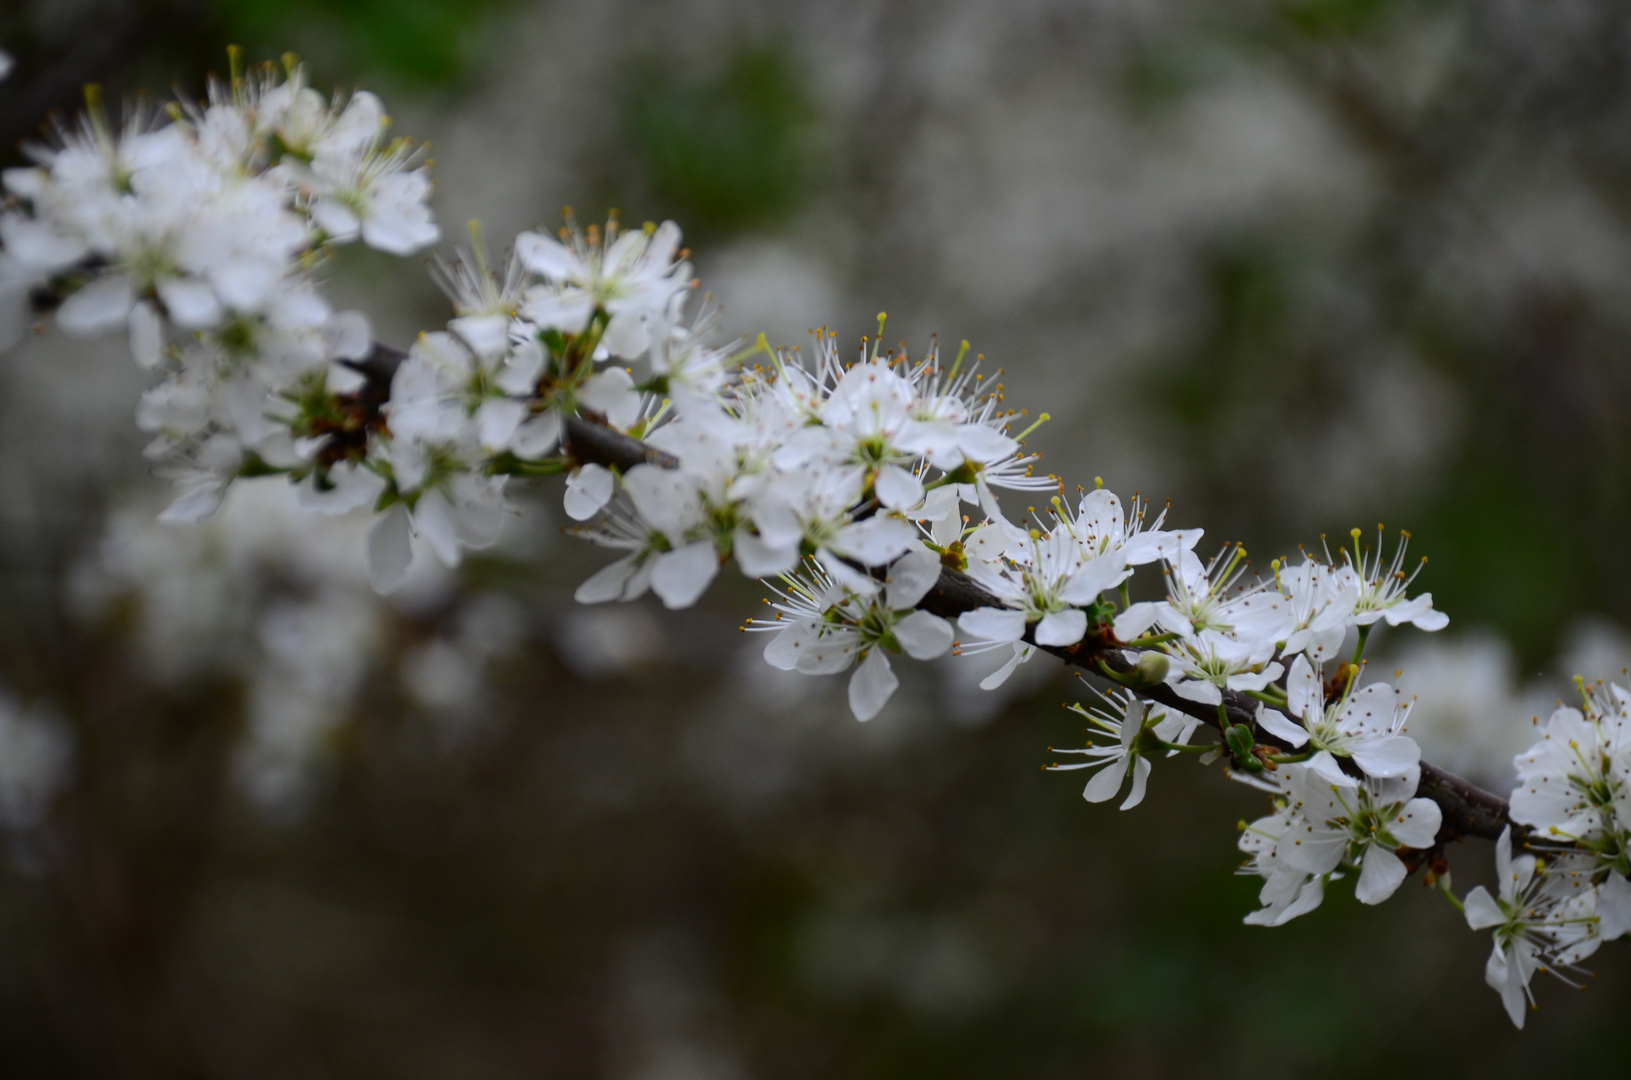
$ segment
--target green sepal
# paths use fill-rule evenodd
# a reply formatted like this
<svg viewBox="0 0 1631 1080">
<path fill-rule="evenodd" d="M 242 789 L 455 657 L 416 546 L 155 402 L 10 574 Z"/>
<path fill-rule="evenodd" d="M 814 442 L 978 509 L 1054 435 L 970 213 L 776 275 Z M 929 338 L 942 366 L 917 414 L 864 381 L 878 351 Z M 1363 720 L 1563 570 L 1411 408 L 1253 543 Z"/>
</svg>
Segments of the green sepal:
<svg viewBox="0 0 1631 1080">
<path fill-rule="evenodd" d="M 1235 724 L 1226 729 L 1224 733 L 1225 741 L 1236 763 L 1245 771 L 1254 775 L 1263 771 L 1264 767 L 1262 763 L 1252 752 L 1254 739 L 1250 729 L 1242 724 Z"/>
</svg>

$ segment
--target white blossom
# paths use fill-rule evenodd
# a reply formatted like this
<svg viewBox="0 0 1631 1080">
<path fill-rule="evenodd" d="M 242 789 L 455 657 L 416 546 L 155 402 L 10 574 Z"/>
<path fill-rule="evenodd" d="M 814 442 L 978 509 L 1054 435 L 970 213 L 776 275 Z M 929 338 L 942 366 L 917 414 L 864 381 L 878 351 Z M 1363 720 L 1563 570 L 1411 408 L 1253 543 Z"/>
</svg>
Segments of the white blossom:
<svg viewBox="0 0 1631 1080">
<path fill-rule="evenodd" d="M 1358 688 L 1358 673 L 1354 670 L 1338 699 L 1327 706 L 1323 686 L 1305 656 L 1299 656 L 1292 662 L 1286 689 L 1289 714 L 1302 722 L 1300 727 L 1275 708 L 1260 712 L 1259 721 L 1266 730 L 1295 748 L 1312 747 L 1309 768 L 1332 783 L 1344 783 L 1346 777 L 1336 759 L 1349 756 L 1368 776 L 1379 778 L 1415 777 L 1419 771 L 1420 749 L 1412 739 L 1400 733 L 1409 710 L 1408 703 L 1399 703 L 1397 690 L 1377 683 Z"/>
<path fill-rule="evenodd" d="M 1359 529 L 1351 532 L 1354 542 L 1354 552 L 1343 550 L 1343 564 L 1335 568 L 1334 573 L 1341 585 L 1351 587 L 1354 598 L 1353 615 L 1356 623 L 1364 627 L 1383 619 L 1391 626 L 1409 624 L 1426 631 L 1437 631 L 1448 624 L 1448 617 L 1433 608 L 1431 593 L 1426 593 L 1407 599 L 1406 591 L 1420 570 L 1420 565 L 1408 575 L 1402 570 L 1410 534 L 1404 532 L 1391 560 L 1384 563 L 1381 553 L 1381 536 L 1378 532 L 1378 550 L 1373 554 L 1362 553 L 1358 547 Z"/>
<path fill-rule="evenodd" d="M 1319 907 L 1323 900 L 1327 880 L 1340 875 L 1316 874 L 1292 864 L 1287 854 L 1295 841 L 1295 833 L 1301 822 L 1301 816 L 1282 797 L 1277 799 L 1274 812 L 1245 826 L 1237 846 L 1250 858 L 1238 871 L 1244 875 L 1256 875 L 1265 879 L 1259 893 L 1260 909 L 1247 915 L 1243 921 L 1249 925 L 1280 926 Z"/>
<path fill-rule="evenodd" d="M 1406 869 L 1396 852 L 1401 848 L 1424 850 L 1432 846 L 1442 823 L 1442 812 L 1432 800 L 1414 797 L 1417 783 L 1414 777 L 1335 782 L 1313 769 L 1293 764 L 1285 767 L 1294 823 L 1280 844 L 1288 865 L 1315 875 L 1327 875 L 1344 865 L 1361 870 L 1354 892 L 1361 903 L 1376 904 L 1389 898 L 1406 876 Z"/>
<path fill-rule="evenodd" d="M 779 612 L 775 620 L 752 620 L 745 629 L 773 632 L 764 657 L 774 667 L 809 674 L 831 674 L 860 662 L 849 684 L 848 699 L 855 718 L 864 721 L 874 718 L 898 686 L 887 653 L 904 653 L 918 660 L 932 659 L 946 652 L 952 644 L 952 629 L 944 619 L 914 608 L 939 577 L 940 565 L 933 552 L 918 546 L 890 566 L 882 586 L 860 594 L 826 575 L 817 563 L 800 575 L 785 575 L 776 600 L 770 602 Z"/>
<path fill-rule="evenodd" d="M 1542 837 L 1581 844 L 1624 872 L 1631 843 L 1631 723 L 1627 692 L 1617 685 L 1605 688 L 1598 684 L 1585 695 L 1586 710 L 1560 706 L 1549 719 L 1543 737 L 1527 751 L 1513 758 L 1518 780 L 1511 797 L 1511 817 L 1514 822 L 1536 828 Z"/>
<path fill-rule="evenodd" d="M 1099 769 L 1084 787 L 1083 798 L 1090 802 L 1106 802 L 1118 793 L 1125 778 L 1131 773 L 1130 791 L 1120 808 L 1125 811 L 1136 806 L 1143 800 L 1152 765 L 1150 759 L 1154 753 L 1172 753 L 1169 747 L 1185 745 L 1200 721 L 1151 706 L 1132 694 L 1123 692 L 1110 698 L 1110 703 L 1121 705 L 1121 716 L 1104 709 L 1073 706 L 1073 711 L 1087 718 L 1092 726 L 1087 730 L 1090 736 L 1109 737 L 1111 741 L 1079 749 L 1055 749 L 1058 753 L 1081 754 L 1093 760 L 1080 763 L 1050 765 L 1049 770 L 1064 771 L 1088 768 Z"/>
<path fill-rule="evenodd" d="M 636 358 L 652 344 L 652 326 L 662 322 L 675 295 L 689 287 L 689 264 L 677 257 L 681 230 L 672 221 L 646 230 L 620 230 L 613 219 L 602 232 L 592 227 L 586 233 L 574 227 L 564 230 L 561 241 L 540 233 L 526 232 L 517 237 L 516 251 L 523 266 L 544 281 L 528 291 L 523 315 L 540 327 L 581 334 L 597 309 L 609 316 L 600 342 L 610 356 Z"/>
<path fill-rule="evenodd" d="M 1510 826 L 1496 843 L 1497 895 L 1493 898 L 1483 886 L 1475 887 L 1464 899 L 1464 913 L 1472 930 L 1494 929 L 1494 944 L 1485 972 L 1486 982 L 1501 995 L 1503 1005 L 1515 1026 L 1523 1028 L 1526 1004 L 1534 1002 L 1529 984 L 1536 971 L 1546 971 L 1566 980 L 1563 971 L 1592 955 L 1602 942 L 1601 919 L 1596 912 L 1597 892 L 1587 877 L 1565 866 L 1550 867 L 1533 855 L 1512 856 Z M 1623 923 L 1614 927 L 1623 933 Z"/>
</svg>

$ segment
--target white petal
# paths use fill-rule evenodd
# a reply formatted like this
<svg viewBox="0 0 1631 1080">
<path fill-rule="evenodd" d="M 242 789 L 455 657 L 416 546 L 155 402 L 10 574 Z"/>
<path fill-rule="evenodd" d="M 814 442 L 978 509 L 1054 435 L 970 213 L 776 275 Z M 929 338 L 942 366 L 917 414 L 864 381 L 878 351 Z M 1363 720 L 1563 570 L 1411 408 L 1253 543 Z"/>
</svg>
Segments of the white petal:
<svg viewBox="0 0 1631 1080">
<path fill-rule="evenodd" d="M 1132 775 L 1132 781 L 1128 797 L 1120 806 L 1121 811 L 1129 810 L 1137 805 L 1144 799 L 1148 778 L 1153 767 L 1147 758 L 1139 756 L 1133 760 Z"/>
<path fill-rule="evenodd" d="M 994 561 L 1002 556 L 1014 539 L 1001 525 L 994 521 L 983 524 L 971 532 L 964 542 L 964 551 L 969 558 L 989 562 Z"/>
<path fill-rule="evenodd" d="M 716 548 L 710 539 L 689 544 L 677 550 L 658 555 L 652 576 L 651 587 L 667 608 L 678 609 L 689 607 L 701 596 L 718 572 L 719 566 Z"/>
<path fill-rule="evenodd" d="M 567 477 L 564 507 L 568 516 L 577 521 L 584 521 L 594 516 L 611 498 L 614 491 L 615 479 L 612 473 L 601 465 L 592 463 L 581 466 Z"/>
<path fill-rule="evenodd" d="M 1357 788 L 1357 781 L 1342 771 L 1334 756 L 1326 751 L 1319 751 L 1306 763 L 1306 767 L 1327 783 L 1346 788 Z"/>
<path fill-rule="evenodd" d="M 115 275 L 92 282 L 68 297 L 57 311 L 57 322 L 64 332 L 74 336 L 88 337 L 102 334 L 123 326 L 135 302 L 135 290 L 127 278 Z"/>
<path fill-rule="evenodd" d="M 489 398 L 481 403 L 474 418 L 479 439 L 484 449 L 497 452 L 508 444 L 516 431 L 525 413 L 525 403 L 509 398 Z"/>
<path fill-rule="evenodd" d="M 349 310 L 336 313 L 327 318 L 322 327 L 322 334 L 327 359 L 339 359 L 360 360 L 367 356 L 373 347 L 372 328 L 367 316 L 359 311 Z"/>
<path fill-rule="evenodd" d="M 1463 899 L 1463 911 L 1469 927 L 1474 930 L 1481 930 L 1500 925 L 1506 921 L 1506 917 L 1494 899 L 1484 887 L 1480 885 L 1471 890 Z"/>
<path fill-rule="evenodd" d="M 1033 655 L 1035 650 L 1031 646 L 1021 643 L 1016 643 L 1013 647 L 1014 651 L 1012 657 L 1003 666 L 981 681 L 980 688 L 984 690 L 994 690 L 1003 684 L 1020 664 L 1025 662 Z"/>
<path fill-rule="evenodd" d="M 1140 602 L 1133 604 L 1118 615 L 1113 624 L 1113 629 L 1117 638 L 1124 642 L 1129 642 L 1144 634 L 1155 624 L 1161 606 L 1153 602 Z"/>
<path fill-rule="evenodd" d="M 317 199 L 310 208 L 311 220 L 332 239 L 340 241 L 349 241 L 355 239 L 358 233 L 360 222 L 354 213 L 344 204 L 335 199 L 326 197 Z"/>
<path fill-rule="evenodd" d="M 1208 705 L 1218 705 L 1222 700 L 1221 690 L 1210 682 L 1186 679 L 1172 684 L 1174 692 L 1185 699 Z"/>
<path fill-rule="evenodd" d="M 1053 612 L 1045 616 L 1039 621 L 1034 636 L 1036 644 L 1046 646 L 1066 646 L 1078 643 L 1085 634 L 1087 624 L 1086 613 L 1078 609 L 1071 609 L 1065 611 Z"/>
<path fill-rule="evenodd" d="M 163 330 L 162 319 L 152 304 L 144 299 L 135 305 L 129 314 L 129 335 L 131 352 L 138 365 L 145 370 L 150 370 L 157 366 L 163 356 Z"/>
<path fill-rule="evenodd" d="M 184 328 L 199 328 L 212 326 L 219 322 L 222 314 L 220 304 L 213 289 L 204 281 L 186 278 L 168 278 L 158 283 L 157 291 L 173 323 Z"/>
<path fill-rule="evenodd" d="M 939 556 L 933 551 L 918 544 L 890 565 L 886 578 L 886 594 L 889 606 L 896 611 L 915 607 L 939 580 L 942 568 Z"/>
<path fill-rule="evenodd" d="M 516 237 L 515 250 L 520 263 L 530 272 L 557 282 L 570 277 L 578 277 L 584 273 L 584 269 L 575 255 L 557 240 L 539 233 L 523 232 Z"/>
<path fill-rule="evenodd" d="M 364 242 L 375 249 L 397 256 L 407 256 L 436 243 L 440 237 L 439 228 L 428 219 L 422 206 L 415 205 L 407 208 L 393 207 L 384 212 L 377 203 L 370 216 L 362 222 L 361 235 Z"/>
<path fill-rule="evenodd" d="M 1289 711 L 1306 722 L 1324 715 L 1324 699 L 1322 689 L 1307 658 L 1300 655 L 1293 661 L 1287 680 L 1287 698 Z"/>
<path fill-rule="evenodd" d="M 1631 885 L 1625 877 L 1612 871 L 1600 886 L 1596 910 L 1600 918 L 1599 934 L 1602 940 L 1614 940 L 1631 932 Z"/>
<path fill-rule="evenodd" d="M 951 625 L 945 620 L 926 611 L 914 611 L 896 623 L 892 629 L 893 635 L 904 651 L 914 659 L 927 660 L 940 656 L 951 647 L 954 635 Z"/>
<path fill-rule="evenodd" d="M 202 482 L 183 489 L 182 493 L 159 515 L 159 521 L 195 524 L 210 517 L 218 511 L 223 502 L 227 484 L 223 481 Z"/>
<path fill-rule="evenodd" d="M 440 490 L 430 490 L 423 493 L 416 502 L 412 515 L 416 531 L 424 538 L 440 561 L 448 567 L 457 567 L 462 559 L 454 508 Z"/>
<path fill-rule="evenodd" d="M 1353 759 L 1368 775 L 1380 778 L 1405 776 L 1418 768 L 1421 755 L 1419 746 L 1407 736 L 1393 735 L 1378 739 L 1365 741 L 1356 745 L 1352 753 Z"/>
<path fill-rule="evenodd" d="M 1418 629 L 1429 632 L 1433 632 L 1443 629 L 1449 622 L 1448 616 L 1444 613 L 1433 608 L 1417 616 L 1413 621 L 1413 625 Z M 1424 593 L 1424 598 L 1430 602 L 1431 596 Z"/>
<path fill-rule="evenodd" d="M 631 406 L 637 410 L 640 403 L 640 394 L 634 390 L 632 377 L 622 368 L 610 367 L 595 374 L 585 381 L 577 394 L 577 400 L 590 409 L 605 415 L 616 424 L 619 418 L 627 414 Z"/>
<path fill-rule="evenodd" d="M 830 546 L 835 553 L 851 557 L 868 566 L 880 566 L 887 565 L 918 543 L 918 531 L 915 525 L 898 518 L 879 515 L 860 522 L 843 526 Z"/>
<path fill-rule="evenodd" d="M 1291 747 L 1300 747 L 1308 741 L 1308 733 L 1277 710 L 1260 707 L 1256 718 L 1258 724 L 1270 734 L 1284 741 Z"/>
<path fill-rule="evenodd" d="M 859 666 L 849 682 L 848 697 L 852 712 L 859 721 L 867 721 L 874 718 L 898 687 L 899 681 L 892 671 L 884 650 L 873 648 Z"/>
<path fill-rule="evenodd" d="M 875 489 L 879 502 L 885 507 L 904 510 L 915 506 L 922 502 L 924 495 L 922 483 L 914 474 L 897 465 L 887 465 L 880 469 L 875 484 Z"/>
<path fill-rule="evenodd" d="M 1272 925 L 1276 926 L 1283 925 L 1290 920 L 1317 909 L 1323 901 L 1324 878 L 1316 876 L 1306 883 L 1299 891 L 1297 900 L 1293 903 L 1273 921 Z"/>
<path fill-rule="evenodd" d="M 1001 460 L 1018 451 L 1019 443 L 1009 436 L 984 424 L 972 423 L 958 426 L 957 432 L 957 446 L 968 459 L 987 465 Z"/>
<path fill-rule="evenodd" d="M 1355 895 L 1360 902 L 1370 905 L 1378 904 L 1391 897 L 1406 876 L 1405 864 L 1393 852 L 1373 843 L 1366 848 L 1362 858 L 1362 871 L 1356 886 Z"/>
<path fill-rule="evenodd" d="M 263 306 L 283 277 L 284 267 L 280 260 L 260 258 L 238 258 L 229 260 L 211 268 L 208 272 L 209 282 L 220 303 L 239 311 L 257 311 Z"/>
<path fill-rule="evenodd" d="M 574 597 L 577 602 L 584 604 L 597 604 L 623 598 L 626 585 L 637 569 L 637 555 L 629 555 L 604 567 L 582 583 L 575 592 Z"/>
<path fill-rule="evenodd" d="M 489 547 L 496 542 L 506 517 L 506 505 L 496 488 L 478 489 L 473 497 L 469 491 L 464 492 L 454 510 L 454 519 L 459 542 L 462 547 L 476 549 Z"/>
<path fill-rule="evenodd" d="M 958 619 L 958 628 L 961 633 L 971 638 L 1003 642 L 1018 641 L 1025 633 L 1026 619 L 1022 612 L 1004 608 L 981 608 L 961 614 Z"/>
<path fill-rule="evenodd" d="M 1419 850 L 1432 847 L 1442 823 L 1442 812 L 1436 803 L 1427 798 L 1415 798 L 1406 803 L 1395 819 L 1387 824 L 1387 830 L 1400 845 Z"/>
<path fill-rule="evenodd" d="M 796 545 L 772 546 L 760 537 L 747 533 L 738 533 L 733 542 L 734 555 L 743 573 L 752 578 L 766 578 L 792 570 L 799 562 L 799 549 Z"/>
<path fill-rule="evenodd" d="M 390 593 L 405 579 L 413 557 L 409 516 L 406 505 L 397 502 L 369 527 L 366 540 L 366 557 L 370 582 L 375 591 L 382 594 Z"/>
<path fill-rule="evenodd" d="M 527 341 L 517 346 L 502 366 L 494 380 L 496 386 L 505 393 L 513 396 L 530 397 L 534 392 L 544 361 L 543 351 L 535 341 Z"/>
<path fill-rule="evenodd" d="M 552 452 L 560 440 L 562 427 L 559 415 L 553 409 L 533 416 L 521 424 L 516 430 L 510 441 L 511 448 L 517 456 L 531 460 L 539 460 Z"/>
<path fill-rule="evenodd" d="M 623 486 L 642 518 L 677 542 L 702 516 L 703 511 L 694 478 L 683 473 L 644 463 L 629 470 L 623 479 Z"/>
<path fill-rule="evenodd" d="M 819 624 L 815 637 L 807 637 L 799 654 L 797 668 L 800 673 L 812 675 L 834 674 L 850 667 L 856 660 L 860 648 L 859 635 L 849 627 L 836 628 L 829 624 Z"/>
<path fill-rule="evenodd" d="M 1075 605 L 1086 605 L 1092 603 L 1104 591 L 1118 584 L 1126 578 L 1128 571 L 1124 560 L 1117 554 L 1108 554 L 1085 562 L 1071 577 L 1060 591 L 1059 596 L 1063 602 Z"/>
<path fill-rule="evenodd" d="M 636 358 L 646 350 L 650 343 L 650 337 L 640 316 L 633 311 L 625 311 L 612 316 L 600 341 L 611 356 L 626 359 Z"/>
<path fill-rule="evenodd" d="M 481 316 L 464 316 L 453 319 L 448 326 L 471 350 L 477 356 L 489 363 L 507 352 L 509 341 L 508 333 L 509 319 L 503 314 Z"/>
<path fill-rule="evenodd" d="M 805 643 L 817 633 L 820 625 L 810 620 L 798 620 L 786 624 L 781 630 L 773 632 L 771 641 L 767 644 L 764 655 L 767 662 L 780 670 L 791 671 L 796 669 Z"/>
<path fill-rule="evenodd" d="M 582 293 L 570 293 L 566 295 L 557 295 L 546 289 L 533 289 L 528 292 L 526 302 L 521 314 L 542 329 L 555 329 L 570 333 L 578 333 L 584 330 L 594 310 L 594 303 L 592 297 Z"/>
<path fill-rule="evenodd" d="M 1526 983 L 1518 958 L 1504 953 L 1498 940 L 1486 965 L 1485 981 L 1501 995 L 1503 1005 L 1514 1025 L 1521 1030 L 1525 1023 L 1527 1002 L 1524 991 Z"/>
<path fill-rule="evenodd" d="M 1109 760 L 1087 783 L 1083 791 L 1083 798 L 1087 801 L 1095 803 L 1104 802 L 1114 797 L 1120 789 L 1122 781 L 1126 773 L 1129 759 L 1123 755 Z"/>
</svg>

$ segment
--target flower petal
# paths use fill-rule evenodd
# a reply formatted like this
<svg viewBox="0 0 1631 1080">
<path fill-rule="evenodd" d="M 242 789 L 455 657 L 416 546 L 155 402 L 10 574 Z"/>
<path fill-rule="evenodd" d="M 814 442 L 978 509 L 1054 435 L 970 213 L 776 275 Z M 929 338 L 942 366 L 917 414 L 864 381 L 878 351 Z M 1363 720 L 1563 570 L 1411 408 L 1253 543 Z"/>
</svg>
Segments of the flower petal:
<svg viewBox="0 0 1631 1080">
<path fill-rule="evenodd" d="M 1291 747 L 1301 747 L 1308 741 L 1308 735 L 1306 731 L 1277 710 L 1260 705 L 1256 718 L 1258 725 L 1270 734 L 1284 741 Z"/>
<path fill-rule="evenodd" d="M 1037 644 L 1044 646 L 1066 646 L 1075 644 L 1080 641 L 1085 634 L 1087 624 L 1086 613 L 1078 609 L 1071 609 L 1063 611 L 1052 612 L 1042 618 L 1037 625 L 1034 636 Z"/>
<path fill-rule="evenodd" d="M 567 478 L 564 499 L 564 507 L 568 516 L 577 521 L 584 521 L 594 516 L 612 498 L 616 479 L 610 471 L 599 464 L 589 463 L 572 472 Z"/>
<path fill-rule="evenodd" d="M 907 655 L 919 660 L 929 660 L 944 654 L 952 645 L 954 635 L 951 625 L 944 619 L 924 611 L 914 611 L 896 623 L 892 630 L 895 638 Z"/>
<path fill-rule="evenodd" d="M 1089 780 L 1083 790 L 1083 797 L 1086 801 L 1097 803 L 1108 801 L 1118 793 L 1127 771 L 1129 756 L 1119 755 L 1106 760 L 1105 764 Z"/>
<path fill-rule="evenodd" d="M 1404 776 L 1419 768 L 1421 753 L 1418 744 L 1407 736 L 1391 735 L 1379 739 L 1367 740 L 1356 745 L 1352 753 L 1353 759 L 1368 775 L 1379 778 Z"/>
<path fill-rule="evenodd" d="M 64 332 L 74 336 L 89 337 L 108 332 L 123 325 L 135 303 L 135 291 L 129 279 L 116 275 L 94 281 L 69 296 L 57 311 L 57 322 Z"/>
<path fill-rule="evenodd" d="M 886 577 L 886 596 L 890 607 L 895 610 L 914 608 L 939 580 L 942 566 L 939 556 L 933 551 L 921 545 L 917 545 L 891 564 Z"/>
<path fill-rule="evenodd" d="M 691 606 L 706 589 L 718 572 L 719 566 L 717 552 L 711 539 L 689 544 L 675 551 L 666 552 L 658 556 L 651 580 L 652 589 L 669 609 L 679 609 Z"/>
<path fill-rule="evenodd" d="M 848 697 L 852 712 L 859 721 L 867 721 L 875 717 L 898 687 L 899 681 L 891 669 L 888 659 L 882 649 L 873 648 L 859 666 L 849 682 Z"/>
<path fill-rule="evenodd" d="M 1025 632 L 1026 620 L 1023 612 L 1002 608 L 982 608 L 961 614 L 958 619 L 958 630 L 971 638 L 1002 642 L 1018 642 Z"/>
<path fill-rule="evenodd" d="M 405 504 L 396 503 L 369 527 L 366 539 L 366 559 L 370 583 L 377 593 L 386 594 L 398 587 L 405 578 L 413 557 L 409 515 Z"/>
<path fill-rule="evenodd" d="M 1119 808 L 1124 811 L 1131 809 L 1141 803 L 1145 795 L 1148 778 L 1152 770 L 1152 766 L 1149 760 L 1142 756 L 1138 756 L 1133 759 L 1132 772 L 1132 781 L 1128 797 Z"/>
<path fill-rule="evenodd" d="M 1372 842 L 1366 849 L 1362 858 L 1362 870 L 1355 889 L 1356 898 L 1362 903 L 1373 905 L 1381 903 L 1393 895 L 1406 876 L 1406 867 L 1396 854 Z"/>
<path fill-rule="evenodd" d="M 1409 848 L 1421 850 L 1432 847 L 1442 823 L 1442 810 L 1432 800 L 1424 798 L 1414 798 L 1404 805 L 1396 819 L 1387 824 L 1387 830 L 1398 843 Z"/>
<path fill-rule="evenodd" d="M 879 470 L 875 485 L 875 489 L 879 502 L 885 507 L 904 510 L 916 506 L 924 500 L 924 488 L 916 475 L 897 465 L 887 465 Z"/>
</svg>

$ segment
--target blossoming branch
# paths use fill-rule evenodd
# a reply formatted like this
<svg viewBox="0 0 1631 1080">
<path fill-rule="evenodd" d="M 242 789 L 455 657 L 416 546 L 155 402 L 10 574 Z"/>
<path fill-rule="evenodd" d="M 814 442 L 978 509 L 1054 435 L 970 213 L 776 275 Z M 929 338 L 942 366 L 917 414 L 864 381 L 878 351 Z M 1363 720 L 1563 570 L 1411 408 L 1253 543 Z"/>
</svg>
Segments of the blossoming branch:
<svg viewBox="0 0 1631 1080">
<path fill-rule="evenodd" d="M 1631 929 L 1631 694 L 1618 686 L 1582 685 L 1580 707 L 1557 709 L 1536 746 L 1516 760 L 1520 786 L 1505 801 L 1424 762 L 1406 727 L 1410 705 L 1392 685 L 1367 678 L 1364 647 L 1378 622 L 1436 632 L 1448 623 L 1428 594 L 1412 595 L 1405 543 L 1344 546 L 1254 575 L 1240 546 L 1198 555 L 1203 535 L 1097 485 L 1068 498 L 1057 478 L 1036 475 L 1023 424 L 963 344 L 953 356 L 883 349 L 882 331 L 845 362 L 831 332 L 816 333 L 809 351 L 724 340 L 671 222 L 639 228 L 568 224 L 556 234 L 523 232 L 496 262 L 480 237 L 434 266 L 454 317 L 401 352 L 375 341 L 368 319 L 324 300 L 321 277 L 336 247 L 356 241 L 401 256 L 437 243 L 423 150 L 397 137 L 373 94 L 323 97 L 296 63 L 238 71 L 163 113 L 135 107 L 114 123 L 93 91 L 86 114 L 28 150 L 33 165 L 6 171 L 0 229 L 0 345 L 11 346 L 44 311 L 69 335 L 127 334 L 133 359 L 156 380 L 136 408 L 149 455 L 177 489 L 166 519 L 201 520 L 239 480 L 281 476 L 314 513 L 372 512 L 367 548 L 369 580 L 384 593 L 404 581 L 417 537 L 447 566 L 497 539 L 513 484 L 560 473 L 576 534 L 617 554 L 576 590 L 581 603 L 632 601 L 650 592 L 671 609 L 693 605 L 727 564 L 770 584 L 769 611 L 743 628 L 764 635 L 770 665 L 814 676 L 846 673 L 855 718 L 874 718 L 899 686 L 895 663 L 993 651 L 1003 658 L 987 690 L 1043 651 L 1077 665 L 1105 691 L 1082 714 L 1088 741 L 1054 770 L 1089 770 L 1085 799 L 1137 807 L 1157 762 L 1189 756 L 1269 795 L 1271 811 L 1242 830 L 1243 873 L 1263 879 L 1252 923 L 1274 927 L 1316 909 L 1330 886 L 1349 877 L 1361 903 L 1382 903 L 1418 868 L 1494 942 L 1484 976 L 1520 1027 L 1537 970 L 1566 978 L 1603 943 Z M 1443 847 L 1467 836 L 1495 841 L 1498 890 L 1453 894 Z M 1003 490 L 1047 496 L 1043 508 L 1016 522 L 996 497 Z"/>
</svg>

